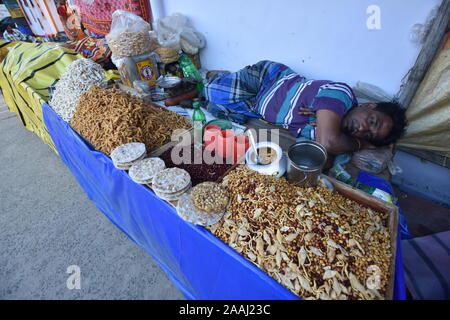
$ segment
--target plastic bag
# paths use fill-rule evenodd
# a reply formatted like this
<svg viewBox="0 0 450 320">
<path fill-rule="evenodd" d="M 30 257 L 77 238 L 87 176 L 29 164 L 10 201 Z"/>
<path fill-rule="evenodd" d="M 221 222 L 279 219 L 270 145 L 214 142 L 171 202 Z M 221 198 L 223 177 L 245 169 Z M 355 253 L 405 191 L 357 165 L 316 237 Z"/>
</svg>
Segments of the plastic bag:
<svg viewBox="0 0 450 320">
<path fill-rule="evenodd" d="M 418 23 L 414 24 L 411 29 L 410 32 L 409 38 L 411 42 L 417 46 L 419 46 L 423 45 L 427 37 L 436 16 L 438 12 L 439 6 L 435 6 L 430 12 L 428 15 L 426 20 L 424 24 Z"/>
<path fill-rule="evenodd" d="M 112 22 L 110 32 L 106 37 L 115 36 L 123 32 L 151 32 L 150 24 L 140 17 L 130 12 L 123 10 L 116 10 L 112 15 Z"/>
<path fill-rule="evenodd" d="M 180 34 L 183 28 L 187 22 L 187 18 L 179 13 L 176 13 L 171 16 L 166 17 L 157 21 L 157 26 L 156 31 L 159 44 L 164 47 L 178 47 L 180 39 Z"/>
<path fill-rule="evenodd" d="M 205 46 L 206 42 L 205 37 L 199 32 L 194 29 L 189 27 L 185 27 L 181 34 L 180 33 L 181 40 L 185 40 L 188 44 L 199 49 L 201 49 Z"/>
<path fill-rule="evenodd" d="M 374 85 L 364 82 L 358 81 L 354 87 L 352 88 L 354 92 L 359 103 L 377 102 L 381 102 L 392 101 L 392 97 L 384 91 L 378 87 Z"/>
<path fill-rule="evenodd" d="M 179 13 L 174 14 L 157 21 L 156 32 L 159 44 L 164 47 L 167 47 L 181 49 L 185 52 L 192 55 L 198 53 L 198 50 L 204 47 L 206 43 L 205 37 L 191 26 L 187 18 L 183 15 Z"/>
<path fill-rule="evenodd" d="M 393 156 L 391 149 L 387 148 L 380 148 L 376 149 L 365 149 L 354 153 L 350 162 L 358 168 L 364 171 L 377 174 L 381 172 L 386 169 Z"/>
<path fill-rule="evenodd" d="M 140 17 L 127 11 L 121 10 L 116 10 L 112 16 L 112 23 L 110 33 L 106 37 L 109 46 L 115 59 L 119 59 L 125 57 L 135 56 L 143 54 L 152 50 L 152 43 L 150 35 L 150 24 L 148 23 Z"/>
</svg>

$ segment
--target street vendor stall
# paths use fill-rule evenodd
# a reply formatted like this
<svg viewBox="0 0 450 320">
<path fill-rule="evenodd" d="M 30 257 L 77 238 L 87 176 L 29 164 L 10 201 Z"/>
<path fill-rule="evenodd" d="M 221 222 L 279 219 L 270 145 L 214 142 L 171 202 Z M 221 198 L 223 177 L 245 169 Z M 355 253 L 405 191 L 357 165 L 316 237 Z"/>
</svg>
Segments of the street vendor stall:
<svg viewBox="0 0 450 320">
<path fill-rule="evenodd" d="M 156 196 L 148 187 L 133 182 L 127 173 L 114 167 L 111 159 L 101 152 L 97 151 L 82 138 L 45 103 L 43 109 L 45 123 L 63 161 L 70 169 L 91 200 L 95 202 L 97 206 L 113 223 L 154 258 L 186 297 L 190 299 L 294 299 L 299 298 L 263 272 L 256 266 L 221 241 L 206 229 L 183 220 L 172 205 Z M 400 246 L 396 247 L 395 272 L 391 275 L 396 278 L 393 299 L 404 299 L 405 297 Z"/>
<path fill-rule="evenodd" d="M 193 29 L 187 28 L 177 35 L 178 42 L 190 35 L 180 50 L 167 50 L 159 44 L 154 47 L 141 39 L 151 40 L 146 22 L 126 23 L 115 29 L 113 20 L 113 29 L 107 39 L 111 47 L 113 58 L 120 71 L 122 84 L 114 83 L 100 65 L 60 46 L 50 46 L 43 50 L 40 45 L 19 44 L 3 61 L 0 80 L 6 100 L 11 110 L 17 112 L 26 126 L 35 132 L 56 151 L 89 197 L 106 217 L 156 260 L 187 299 L 325 299 L 342 300 L 365 299 L 405 299 L 405 293 L 397 207 L 333 179 L 320 174 L 327 157 L 326 150 L 316 142 L 305 143 L 313 148 L 320 165 L 313 168 L 311 177 L 300 180 L 292 168 L 303 153 L 290 157 L 290 144 L 261 141 L 254 146 L 253 136 L 228 120 L 214 119 L 206 124 L 206 117 L 201 107 L 202 77 L 191 59 L 204 44 Z M 117 17 L 134 22 L 137 18 L 118 10 Z M 186 104 L 188 108 L 177 113 L 166 106 Z M 165 73 L 169 63 L 179 72 L 180 77 Z M 212 155 L 196 162 L 196 152 Z M 40 55 L 32 56 L 25 50 L 28 46 Z M 51 53 L 52 60 L 43 61 Z M 320 179 L 325 185 L 316 185 Z M 305 180 L 309 184 L 297 185 Z"/>
</svg>

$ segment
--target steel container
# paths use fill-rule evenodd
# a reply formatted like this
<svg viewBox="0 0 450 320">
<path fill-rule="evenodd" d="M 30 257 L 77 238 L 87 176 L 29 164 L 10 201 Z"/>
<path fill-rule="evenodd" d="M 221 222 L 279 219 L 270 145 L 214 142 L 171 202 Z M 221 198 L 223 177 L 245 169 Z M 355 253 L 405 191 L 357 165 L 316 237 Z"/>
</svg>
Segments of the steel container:
<svg viewBox="0 0 450 320">
<path fill-rule="evenodd" d="M 327 153 L 325 148 L 319 143 L 312 141 L 301 141 L 290 146 L 287 153 L 288 163 L 286 176 L 289 182 L 297 186 L 302 186 L 309 187 L 316 186 L 319 180 L 319 177 L 326 162 L 327 158 Z"/>
</svg>

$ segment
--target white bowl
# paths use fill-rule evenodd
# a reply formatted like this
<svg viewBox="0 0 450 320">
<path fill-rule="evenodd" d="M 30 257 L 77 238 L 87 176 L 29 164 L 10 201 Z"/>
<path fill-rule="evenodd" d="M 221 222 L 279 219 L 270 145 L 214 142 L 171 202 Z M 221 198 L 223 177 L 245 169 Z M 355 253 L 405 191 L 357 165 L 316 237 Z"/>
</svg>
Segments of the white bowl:
<svg viewBox="0 0 450 320">
<path fill-rule="evenodd" d="M 269 164 L 265 165 L 258 165 L 256 162 L 251 160 L 254 153 L 252 148 L 249 148 L 246 153 L 246 164 L 248 168 L 262 174 L 271 175 L 278 177 L 283 176 L 286 171 L 287 161 L 286 163 L 286 158 L 283 153 L 279 145 L 272 142 L 261 142 L 256 144 L 256 149 L 266 148 L 270 148 L 276 150 L 277 156 L 275 160 Z"/>
</svg>

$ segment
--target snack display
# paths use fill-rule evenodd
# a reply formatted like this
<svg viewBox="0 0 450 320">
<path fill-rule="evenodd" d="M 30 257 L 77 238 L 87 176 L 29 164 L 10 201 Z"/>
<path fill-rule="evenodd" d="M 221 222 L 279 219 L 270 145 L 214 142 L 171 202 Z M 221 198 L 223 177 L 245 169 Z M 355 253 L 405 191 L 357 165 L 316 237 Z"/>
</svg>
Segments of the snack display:
<svg viewBox="0 0 450 320">
<path fill-rule="evenodd" d="M 178 167 L 186 170 L 190 174 L 192 181 L 192 185 L 195 186 L 202 182 L 210 181 L 215 182 L 227 172 L 232 166 L 231 164 L 221 163 L 205 164 L 207 163 L 197 164 L 194 163 L 194 146 L 192 145 L 189 150 L 191 156 L 191 161 L 187 161 L 188 163 L 173 164 L 171 155 L 173 148 L 167 150 L 159 156 L 162 160 L 163 159 L 167 167 Z M 185 151 L 189 151 L 186 149 L 181 149 L 179 156 L 183 157 Z M 215 157 L 214 151 L 212 152 L 210 157 Z M 205 151 L 203 147 L 202 152 Z"/>
<path fill-rule="evenodd" d="M 55 111 L 64 121 L 69 122 L 72 118 L 73 114 L 76 110 L 77 102 L 81 95 L 89 89 L 93 85 L 100 85 L 104 79 L 104 71 L 100 65 L 89 59 L 78 59 L 71 63 L 67 68 L 65 73 L 60 78 L 55 86 L 55 90 L 50 102 L 49 103 Z"/>
<path fill-rule="evenodd" d="M 116 59 L 125 57 L 136 56 L 152 51 L 155 47 L 155 43 L 151 38 L 148 31 L 144 31 L 140 32 L 128 32 L 126 31 L 109 35 L 107 42 Z"/>
<path fill-rule="evenodd" d="M 177 200 L 181 195 L 189 190 L 191 186 L 191 179 L 187 171 L 183 169 L 177 168 L 167 168 L 157 173 L 153 178 L 152 187 L 156 194 L 163 199 L 168 200 Z"/>
<path fill-rule="evenodd" d="M 179 55 L 176 49 L 175 48 L 159 46 L 155 49 L 155 51 L 158 55 L 162 63 L 163 63 L 167 64 L 178 61 Z"/>
<path fill-rule="evenodd" d="M 111 158 L 114 164 L 118 169 L 127 170 L 132 166 L 133 162 L 142 159 L 146 156 L 146 149 L 143 143 L 136 142 L 132 142 L 120 146 L 114 149 L 111 153 Z"/>
<path fill-rule="evenodd" d="M 225 211 L 215 212 L 207 212 L 198 210 L 193 204 L 191 200 L 192 198 L 192 193 L 184 193 L 180 198 L 177 205 L 177 212 L 180 217 L 185 220 L 197 225 L 206 226 L 210 226 L 216 224 L 222 217 Z"/>
<path fill-rule="evenodd" d="M 129 142 L 141 142 L 145 144 L 147 152 L 159 147 L 171 140 L 172 132 L 177 129 L 187 129 L 191 127 L 190 120 L 175 113 L 124 92 L 116 88 L 104 89 L 94 85 L 90 90 L 84 93 L 79 99 L 77 108 L 70 123 L 71 127 L 93 144 L 95 148 L 109 155 L 116 147 Z"/>
<path fill-rule="evenodd" d="M 110 32 L 105 37 L 115 59 L 119 59 L 125 57 L 130 57 L 140 55 L 154 50 L 156 45 L 156 39 L 150 36 L 150 32 L 151 28 L 150 24 L 139 16 L 132 13 L 126 10 L 116 10 L 112 15 L 112 22 Z"/>
<path fill-rule="evenodd" d="M 130 167 L 129 174 L 132 180 L 140 184 L 151 184 L 154 176 L 159 172 L 165 169 L 164 161 L 159 158 L 148 158 L 141 160 L 137 161 Z"/>
<path fill-rule="evenodd" d="M 200 211 L 211 213 L 214 212 L 221 212 L 225 209 L 228 204 L 229 200 L 226 190 L 222 188 L 219 184 L 212 182 L 203 182 L 193 187 L 191 194 L 191 201 L 194 208 Z"/>
<path fill-rule="evenodd" d="M 222 186 L 228 190 L 230 201 L 224 218 L 218 223 L 210 228 L 211 232 L 295 294 L 304 299 L 381 299 L 385 297 L 390 277 L 389 271 L 391 258 L 390 236 L 387 224 L 387 215 L 376 212 L 329 190 L 323 187 L 309 188 L 295 187 L 282 178 L 259 174 L 241 165 L 231 172 L 223 179 Z M 372 276 L 375 270 L 377 277 Z"/>
</svg>

